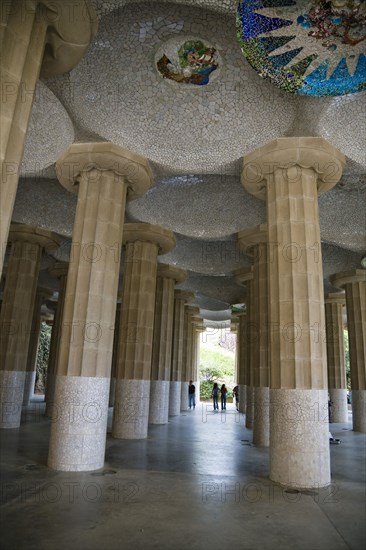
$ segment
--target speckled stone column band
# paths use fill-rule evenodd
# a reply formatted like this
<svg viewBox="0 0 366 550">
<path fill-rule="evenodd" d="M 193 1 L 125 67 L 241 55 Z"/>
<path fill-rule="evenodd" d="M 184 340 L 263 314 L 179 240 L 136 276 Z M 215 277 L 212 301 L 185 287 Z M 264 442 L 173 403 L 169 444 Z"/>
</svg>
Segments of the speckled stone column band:
<svg viewBox="0 0 366 550">
<path fill-rule="evenodd" d="M 350 364 L 351 376 L 352 402 L 353 420 L 353 431 L 366 432 L 366 410 L 365 406 L 366 400 L 366 298 L 366 270 L 362 269 L 358 269 L 353 271 L 339 273 L 330 278 L 333 286 L 345 289 L 346 295 L 347 318 L 349 341 Z"/>
<path fill-rule="evenodd" d="M 270 389 L 270 430 L 271 436 L 270 451 L 271 479 L 276 479 L 276 482 L 289 487 L 306 488 L 314 488 L 327 486 L 330 482 L 329 437 L 328 412 L 328 390 Z M 273 440 L 271 434 L 275 434 Z"/>
<path fill-rule="evenodd" d="M 181 389 L 182 381 L 170 381 L 169 400 L 169 416 L 179 416 L 181 409 Z"/>
<path fill-rule="evenodd" d="M 25 371 L 12 371 L 0 370 L 0 399 L 1 409 L 0 428 L 19 428 L 22 406 L 25 377 Z"/>
<path fill-rule="evenodd" d="M 328 424 L 328 384 L 326 366 L 324 296 L 318 205 L 318 194 L 331 188 L 339 181 L 345 161 L 344 156 L 322 138 L 280 138 L 245 156 L 242 180 L 245 189 L 259 198 L 266 198 L 269 254 L 269 286 L 270 365 L 271 409 L 270 434 L 270 477 L 273 481 L 293 487 L 320 487 L 330 484 L 330 466 Z M 326 168 L 331 165 L 333 169 L 330 175 Z M 319 332 L 314 338 L 314 328 Z"/>
<path fill-rule="evenodd" d="M 63 471 L 86 471 L 95 470 L 103 467 L 104 459 L 108 410 L 109 388 L 109 378 L 70 376 L 57 376 L 55 386 L 55 399 L 52 417 L 52 426 L 49 449 L 48 464 L 50 468 Z"/>
<path fill-rule="evenodd" d="M 113 419 L 112 436 L 119 439 L 142 439 L 147 438 L 150 394 L 150 380 L 126 379 L 116 379 L 115 403 L 113 413 Z"/>
<path fill-rule="evenodd" d="M 328 378 L 328 386 L 331 403 L 331 422 L 348 423 L 348 411 L 346 381 L 346 375 L 344 355 L 344 337 L 343 314 L 343 307 L 345 304 L 345 293 L 326 294 L 325 301 L 326 344 L 327 354 Z"/>
<path fill-rule="evenodd" d="M 150 424 L 165 424 L 168 422 L 169 404 L 169 398 L 170 382 L 167 380 L 151 380 L 150 387 L 149 421 Z"/>
</svg>

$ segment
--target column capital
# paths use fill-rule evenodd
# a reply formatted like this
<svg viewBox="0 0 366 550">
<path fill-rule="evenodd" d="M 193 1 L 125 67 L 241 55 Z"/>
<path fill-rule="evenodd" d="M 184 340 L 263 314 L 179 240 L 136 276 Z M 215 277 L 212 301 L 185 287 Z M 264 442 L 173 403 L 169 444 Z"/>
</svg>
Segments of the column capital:
<svg viewBox="0 0 366 550">
<path fill-rule="evenodd" d="M 182 283 L 186 280 L 187 276 L 187 272 L 184 270 L 177 267 L 162 263 L 158 263 L 157 273 L 157 277 L 172 279 L 174 280 L 176 284 Z"/>
<path fill-rule="evenodd" d="M 247 282 L 252 280 L 253 278 L 253 267 L 248 268 L 240 269 L 234 271 L 234 277 L 237 284 L 241 286 L 246 286 Z"/>
<path fill-rule="evenodd" d="M 158 254 L 161 255 L 166 253 L 173 249 L 176 245 L 176 241 L 174 233 L 170 230 L 154 225 L 147 223 L 128 223 L 124 225 L 123 234 L 123 245 L 138 241 L 145 242 L 149 242 L 157 245 L 159 249 Z"/>
<path fill-rule="evenodd" d="M 290 179 L 295 179 L 296 175 L 295 167 L 314 170 L 317 175 L 318 194 L 325 192 L 334 187 L 341 177 L 343 168 L 345 164 L 345 156 L 337 149 L 323 138 L 319 137 L 287 137 L 279 138 L 252 152 L 245 156 L 241 178 L 242 185 L 248 192 L 261 199 L 265 200 L 267 183 L 269 178 L 278 169 L 283 169 Z"/>
<path fill-rule="evenodd" d="M 352 283 L 366 282 L 366 270 L 360 269 L 356 269 L 350 271 L 338 273 L 330 277 L 330 281 L 333 286 L 337 288 L 342 288 L 346 285 Z"/>
<path fill-rule="evenodd" d="M 345 305 L 346 303 L 346 299 L 345 292 L 337 292 L 333 293 L 329 293 L 325 295 L 324 302 L 326 304 L 338 304 Z"/>
<path fill-rule="evenodd" d="M 192 292 L 187 291 L 179 289 L 176 289 L 174 293 L 174 297 L 175 299 L 183 301 L 188 304 L 193 302 L 195 298 L 195 294 Z"/>
<path fill-rule="evenodd" d="M 84 56 L 90 44 L 97 32 L 98 26 L 97 16 L 90 0 L 74 0 L 69 6 L 62 0 L 39 0 L 33 2 L 35 9 L 41 5 L 43 9 L 38 11 L 38 17 L 42 18 L 47 26 L 47 31 L 45 43 L 46 46 L 41 69 L 41 76 L 44 78 L 50 78 L 68 72 L 77 65 Z"/>
<path fill-rule="evenodd" d="M 9 235 L 9 241 L 15 242 L 18 241 L 24 241 L 36 244 L 45 249 L 49 253 L 55 252 L 63 240 L 55 233 L 42 229 L 24 224 L 17 224 L 13 223 L 10 228 Z"/>
<path fill-rule="evenodd" d="M 190 305 L 186 305 L 185 308 L 185 309 L 189 315 L 190 315 L 193 317 L 198 316 L 200 313 L 200 308 L 195 306 Z"/>
<path fill-rule="evenodd" d="M 48 273 L 49 273 L 51 277 L 59 279 L 60 278 L 67 275 L 69 266 L 68 262 L 57 262 L 48 268 Z"/>
<path fill-rule="evenodd" d="M 70 192 L 77 193 L 80 179 L 83 173 L 89 173 L 91 179 L 97 178 L 97 172 L 104 172 L 109 171 L 126 183 L 127 187 L 127 200 L 133 200 L 144 195 L 151 185 L 153 181 L 153 175 L 151 169 L 147 160 L 141 156 L 110 142 L 101 142 L 97 143 L 81 143 L 71 145 L 64 154 L 60 157 L 56 163 L 56 170 L 57 176 L 61 184 Z"/>
</svg>

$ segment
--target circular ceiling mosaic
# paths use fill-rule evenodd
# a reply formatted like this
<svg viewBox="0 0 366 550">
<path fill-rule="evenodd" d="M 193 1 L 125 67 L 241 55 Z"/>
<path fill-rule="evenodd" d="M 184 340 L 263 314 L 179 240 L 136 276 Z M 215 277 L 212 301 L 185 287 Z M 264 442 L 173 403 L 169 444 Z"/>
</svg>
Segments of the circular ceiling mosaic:
<svg viewBox="0 0 366 550">
<path fill-rule="evenodd" d="M 366 0 L 245 0 L 239 3 L 237 13 L 237 36 L 243 53 L 255 70 L 264 78 L 268 78 L 277 86 L 287 91 L 301 95 L 323 96 L 324 95 L 335 96 L 358 92 L 366 88 Z"/>
</svg>

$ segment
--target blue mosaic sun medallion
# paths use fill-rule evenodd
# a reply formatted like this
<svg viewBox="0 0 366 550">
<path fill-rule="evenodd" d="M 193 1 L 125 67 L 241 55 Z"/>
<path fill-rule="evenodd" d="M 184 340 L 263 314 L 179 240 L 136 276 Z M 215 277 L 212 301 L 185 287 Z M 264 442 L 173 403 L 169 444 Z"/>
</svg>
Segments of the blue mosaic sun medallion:
<svg viewBox="0 0 366 550">
<path fill-rule="evenodd" d="M 363 91 L 366 87 L 366 0 L 245 0 L 238 3 L 237 16 L 237 35 L 243 54 L 261 77 L 270 79 L 275 85 L 287 91 L 301 95 L 318 96 L 338 96 Z"/>
</svg>

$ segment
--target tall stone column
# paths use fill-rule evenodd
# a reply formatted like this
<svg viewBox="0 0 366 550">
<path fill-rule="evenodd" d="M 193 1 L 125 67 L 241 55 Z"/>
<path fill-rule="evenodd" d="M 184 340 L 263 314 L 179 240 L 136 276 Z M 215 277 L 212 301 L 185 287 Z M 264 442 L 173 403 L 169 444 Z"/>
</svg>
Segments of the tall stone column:
<svg viewBox="0 0 366 550">
<path fill-rule="evenodd" d="M 255 367 L 258 363 L 258 348 L 256 344 L 258 339 L 258 335 L 256 330 L 255 317 L 255 310 L 257 306 L 255 299 L 253 288 L 253 268 L 241 269 L 235 271 L 235 279 L 238 284 L 246 287 L 246 309 L 247 307 L 245 329 L 246 327 L 245 342 L 246 364 L 246 376 L 245 383 L 246 391 L 245 426 L 249 429 L 253 429 L 254 417 L 254 371 Z"/>
<path fill-rule="evenodd" d="M 250 345 L 255 347 L 253 359 L 254 412 L 253 427 L 253 443 L 257 446 L 269 446 L 269 344 L 270 346 L 268 327 L 268 292 L 267 239 L 267 226 L 263 224 L 252 229 L 243 231 L 238 234 L 238 243 L 241 248 L 246 247 L 248 255 L 253 257 L 253 278 L 250 302 L 250 320 L 252 328 L 251 332 L 252 336 Z"/>
<path fill-rule="evenodd" d="M 59 280 L 58 297 L 57 302 L 48 301 L 47 306 L 54 312 L 54 316 L 52 326 L 49 357 L 48 362 L 47 373 L 46 390 L 45 394 L 46 408 L 45 412 L 46 416 L 51 417 L 53 413 L 54 395 L 57 367 L 57 360 L 59 352 L 61 333 L 61 328 L 64 308 L 68 268 L 69 264 L 66 262 L 55 262 L 48 270 L 50 276 Z"/>
<path fill-rule="evenodd" d="M 181 407 L 181 398 L 182 376 L 183 360 L 184 338 L 184 332 L 185 304 L 191 303 L 194 299 L 194 294 L 189 292 L 177 289 L 174 294 L 174 311 L 173 334 L 171 369 L 171 378 L 169 396 L 169 415 L 174 416 L 180 415 Z"/>
<path fill-rule="evenodd" d="M 201 338 L 201 334 L 206 331 L 206 327 L 204 326 L 204 322 L 202 316 L 193 316 L 192 320 L 193 326 L 193 341 L 195 344 L 194 348 L 193 363 L 192 361 L 193 366 L 192 375 L 191 379 L 192 379 L 195 385 L 196 401 L 196 406 L 200 400 L 200 360 Z"/>
<path fill-rule="evenodd" d="M 269 251 L 269 281 L 271 342 L 270 362 L 271 366 L 270 381 L 270 478 L 274 481 L 291 487 L 323 487 L 330 483 L 326 356 L 324 332 L 324 309 L 323 278 L 318 207 L 318 194 L 332 188 L 340 178 L 345 160 L 344 156 L 322 138 L 279 138 L 245 157 L 242 178 L 243 186 L 252 194 L 267 201 L 267 216 Z"/>
<path fill-rule="evenodd" d="M 352 405 L 353 419 L 353 431 L 366 432 L 366 270 L 360 269 L 351 271 L 341 273 L 334 275 L 331 279 L 331 283 L 336 287 L 345 289 L 346 297 L 347 319 L 349 339 L 350 369 L 351 373 Z"/>
<path fill-rule="evenodd" d="M 0 403 L 1 411 L 0 428 L 16 428 L 20 426 L 21 411 L 26 373 L 27 360 L 32 324 L 32 320 L 36 296 L 37 284 L 43 248 L 56 249 L 60 242 L 57 236 L 50 232 L 20 224 L 13 224 L 8 237 L 12 243 L 4 290 L 3 302 L 0 315 Z"/>
<path fill-rule="evenodd" d="M 0 275 L 2 271 L 3 262 L 16 193 L 26 134 L 30 118 L 36 87 L 36 83 L 40 75 L 45 77 L 54 76 L 71 70 L 82 58 L 97 30 L 97 17 L 88 0 L 72 0 L 72 16 L 62 0 L 36 0 L 30 1 L 8 0 L 1 5 L 1 52 L 0 73 L 1 81 L 0 120 L 1 134 L 0 157 L 1 190 L 0 241 L 1 250 L 0 257 Z"/>
<path fill-rule="evenodd" d="M 182 371 L 181 398 L 181 411 L 187 411 L 189 407 L 188 389 L 191 378 L 193 374 L 192 359 L 192 316 L 199 314 L 199 308 L 192 306 L 186 305 L 184 315 L 183 344 Z"/>
<path fill-rule="evenodd" d="M 157 263 L 158 254 L 165 254 L 175 246 L 175 238 L 172 232 L 155 225 L 140 223 L 125 225 L 124 234 L 124 244 L 126 248 L 120 327 L 121 327 L 118 356 L 116 390 L 112 433 L 113 437 L 124 439 L 142 439 L 147 437 L 149 412 L 151 366 L 153 337 L 156 283 Z"/>
<path fill-rule="evenodd" d="M 146 160 L 109 142 L 72 145 L 57 163 L 59 181 L 68 189 L 78 193 L 78 197 L 61 330 L 60 345 L 58 350 L 53 419 L 50 441 L 48 464 L 54 469 L 68 471 L 85 471 L 97 469 L 103 466 L 105 449 L 114 325 L 118 288 L 120 257 L 126 201 L 144 194 L 152 183 L 152 174 Z"/>
<path fill-rule="evenodd" d="M 114 407 L 115 399 L 116 379 L 118 356 L 118 351 L 120 328 L 121 306 L 121 300 L 117 304 L 116 311 L 114 327 L 113 346 L 112 359 L 111 373 L 109 395 L 109 407 Z"/>
<path fill-rule="evenodd" d="M 30 338 L 27 359 L 23 399 L 23 406 L 29 405 L 30 401 L 34 394 L 34 390 L 36 375 L 36 365 L 41 323 L 41 307 L 45 299 L 50 298 L 53 294 L 53 292 L 46 289 L 38 288 L 37 290 L 33 314 Z"/>
<path fill-rule="evenodd" d="M 174 312 L 174 288 L 175 284 L 183 282 L 187 276 L 187 272 L 175 267 L 160 263 L 157 270 L 157 277 L 155 310 L 151 373 L 149 420 L 150 424 L 163 424 L 168 423 L 170 378 L 172 349 L 173 326 Z"/>
<path fill-rule="evenodd" d="M 345 293 L 332 293 L 325 296 L 326 347 L 327 353 L 328 379 L 328 386 L 330 399 L 332 404 L 331 409 L 331 421 L 335 422 L 348 423 L 348 417 L 347 390 L 344 349 L 343 305 L 345 305 Z"/>
<path fill-rule="evenodd" d="M 243 313 L 237 314 L 239 323 L 238 326 L 237 353 L 238 370 L 238 374 L 237 383 L 239 387 L 239 412 L 245 415 L 247 405 L 246 396 L 247 367 L 248 362 L 247 353 L 247 343 L 246 339 L 247 329 L 247 312 Z"/>
</svg>

